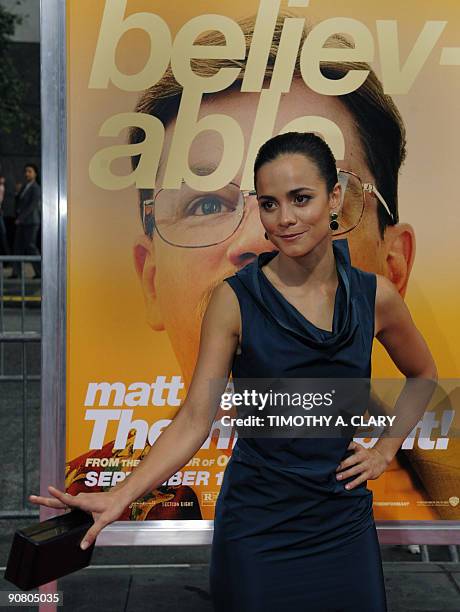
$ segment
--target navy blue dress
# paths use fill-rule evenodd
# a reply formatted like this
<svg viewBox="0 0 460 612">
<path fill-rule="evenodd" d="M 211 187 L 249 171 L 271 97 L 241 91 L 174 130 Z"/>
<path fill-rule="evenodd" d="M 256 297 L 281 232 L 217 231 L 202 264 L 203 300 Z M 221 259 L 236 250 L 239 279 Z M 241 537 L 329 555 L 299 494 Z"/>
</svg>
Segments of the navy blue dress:
<svg viewBox="0 0 460 612">
<path fill-rule="evenodd" d="M 335 471 L 339 463 L 353 452 L 347 448 L 353 434 L 348 438 L 255 438 L 239 437 L 227 466 L 216 505 L 210 568 L 211 595 L 216 612 L 278 612 L 283 609 L 304 612 L 387 612 L 381 558 L 372 508 L 373 495 L 364 482 L 350 491 L 343 486 L 357 476 L 338 481 Z M 370 378 L 376 284 L 376 275 L 351 266 L 347 239 L 336 239 L 332 242 L 339 282 L 335 300 L 332 332 L 319 328 L 306 319 L 271 283 L 260 268 L 277 255 L 278 251 L 265 252 L 232 276 L 225 278 L 238 297 L 242 322 L 241 354 L 235 353 L 232 369 L 233 378 L 295 377 L 304 378 L 322 378 L 335 377 Z"/>
</svg>

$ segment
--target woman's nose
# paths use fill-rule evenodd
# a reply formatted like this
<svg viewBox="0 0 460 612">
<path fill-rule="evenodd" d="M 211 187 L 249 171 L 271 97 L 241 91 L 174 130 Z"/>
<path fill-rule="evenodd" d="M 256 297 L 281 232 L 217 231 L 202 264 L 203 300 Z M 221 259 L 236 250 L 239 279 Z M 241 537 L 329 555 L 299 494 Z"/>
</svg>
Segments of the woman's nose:
<svg viewBox="0 0 460 612">
<path fill-rule="evenodd" d="M 294 212 L 290 203 L 281 202 L 279 208 L 279 221 L 280 225 L 293 225 L 296 221 L 296 217 Z"/>
</svg>

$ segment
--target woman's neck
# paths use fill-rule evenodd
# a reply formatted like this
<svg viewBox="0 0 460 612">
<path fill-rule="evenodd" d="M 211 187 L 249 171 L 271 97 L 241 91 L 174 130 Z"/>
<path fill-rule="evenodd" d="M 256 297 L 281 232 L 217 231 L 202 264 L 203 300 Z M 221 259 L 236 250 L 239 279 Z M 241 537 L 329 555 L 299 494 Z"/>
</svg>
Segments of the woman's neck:
<svg viewBox="0 0 460 612">
<path fill-rule="evenodd" d="M 291 256 L 287 255 L 281 251 L 274 257 L 270 263 L 270 269 L 277 277 L 282 284 L 288 286 L 302 286 L 308 282 L 310 287 L 314 286 L 321 288 L 332 286 L 336 287 L 338 279 L 332 241 L 331 237 L 327 236 L 306 254 L 299 256 Z"/>
</svg>

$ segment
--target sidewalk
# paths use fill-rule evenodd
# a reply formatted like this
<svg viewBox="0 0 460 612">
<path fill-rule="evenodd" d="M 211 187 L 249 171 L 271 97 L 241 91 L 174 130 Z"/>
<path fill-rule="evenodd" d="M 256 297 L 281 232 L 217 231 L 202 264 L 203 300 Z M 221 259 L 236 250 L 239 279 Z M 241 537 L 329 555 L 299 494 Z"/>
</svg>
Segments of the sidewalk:
<svg viewBox="0 0 460 612">
<path fill-rule="evenodd" d="M 92 566 L 58 581 L 58 590 L 63 592 L 63 609 L 67 612 L 134 612 L 145 610 L 160 612 L 213 612 L 209 594 L 208 573 L 209 565 L 195 563 L 178 567 L 166 567 L 102 569 Z M 443 563 L 384 563 L 384 568 L 389 612 L 458 612 L 460 608 L 460 564 Z M 3 579 L 0 583 L 0 590 L 17 590 Z M 21 607 L 22 610 L 37 610 L 37 607 Z M 359 612 L 359 601 L 355 611 Z"/>
<path fill-rule="evenodd" d="M 109 611 L 114 612 L 136 612 L 143 609 L 152 610 L 156 612 L 199 612 L 212 611 L 209 595 L 207 564 L 192 564 L 187 567 L 178 568 L 124 569 L 111 570 L 91 569 L 83 570 L 79 575 L 69 576 L 59 582 L 59 589 L 64 591 L 65 610 L 77 610 L 83 612 Z M 403 562 L 401 563 L 384 563 L 385 579 L 390 612 L 428 611 L 433 612 L 458 612 L 460 608 L 460 564 Z M 355 612 L 360 612 L 358 601 Z M 336 597 L 340 602 L 340 593 Z"/>
<path fill-rule="evenodd" d="M 95 547 L 91 566 L 58 580 L 58 588 L 63 594 L 65 612 L 137 612 L 141 610 L 160 612 L 212 612 L 208 577 L 210 548 L 206 546 L 182 547 Z M 460 612 L 460 563 L 449 562 L 447 547 L 429 546 L 431 563 L 417 561 L 421 555 L 412 555 L 406 547 L 392 546 L 383 546 L 382 551 L 389 612 Z M 5 566 L 12 535 L 11 530 L 3 520 L 0 524 L 0 565 Z M 3 579 L 4 568 L 0 574 L 0 590 L 17 590 L 13 585 Z M 21 607 L 22 610 L 37 610 L 37 607 Z M 356 612 L 361 612 L 357 601 Z"/>
</svg>

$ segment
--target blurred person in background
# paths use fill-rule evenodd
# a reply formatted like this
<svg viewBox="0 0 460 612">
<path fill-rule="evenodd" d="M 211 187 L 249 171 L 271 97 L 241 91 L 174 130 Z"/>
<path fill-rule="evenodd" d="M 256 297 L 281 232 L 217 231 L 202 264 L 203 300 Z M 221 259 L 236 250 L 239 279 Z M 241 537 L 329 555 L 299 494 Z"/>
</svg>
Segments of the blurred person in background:
<svg viewBox="0 0 460 612">
<path fill-rule="evenodd" d="M 0 161 L 0 175 L 4 180 L 4 193 L 1 205 L 1 213 L 6 230 L 7 248 L 1 246 L 1 254 L 11 254 L 13 249 L 15 230 L 15 197 L 18 190 L 15 190 L 15 183 L 11 175 Z M 12 265 L 8 262 L 5 267 L 9 267 Z"/>
<path fill-rule="evenodd" d="M 3 205 L 5 197 L 6 187 L 6 180 L 4 176 L 0 175 L 0 255 L 9 255 L 10 251 L 8 243 L 7 236 L 6 228 L 3 215 L 4 215 L 3 209 Z"/>
<path fill-rule="evenodd" d="M 39 183 L 39 174 L 37 166 L 31 163 L 24 166 L 24 175 L 25 181 L 16 197 L 16 230 L 14 242 L 14 255 L 41 255 L 37 245 L 37 238 L 41 222 L 41 189 Z M 41 266 L 40 262 L 31 262 L 34 269 L 34 278 L 41 278 Z M 13 266 L 13 272 L 10 278 L 18 278 L 20 273 L 20 266 L 19 262 L 15 262 Z"/>
</svg>

